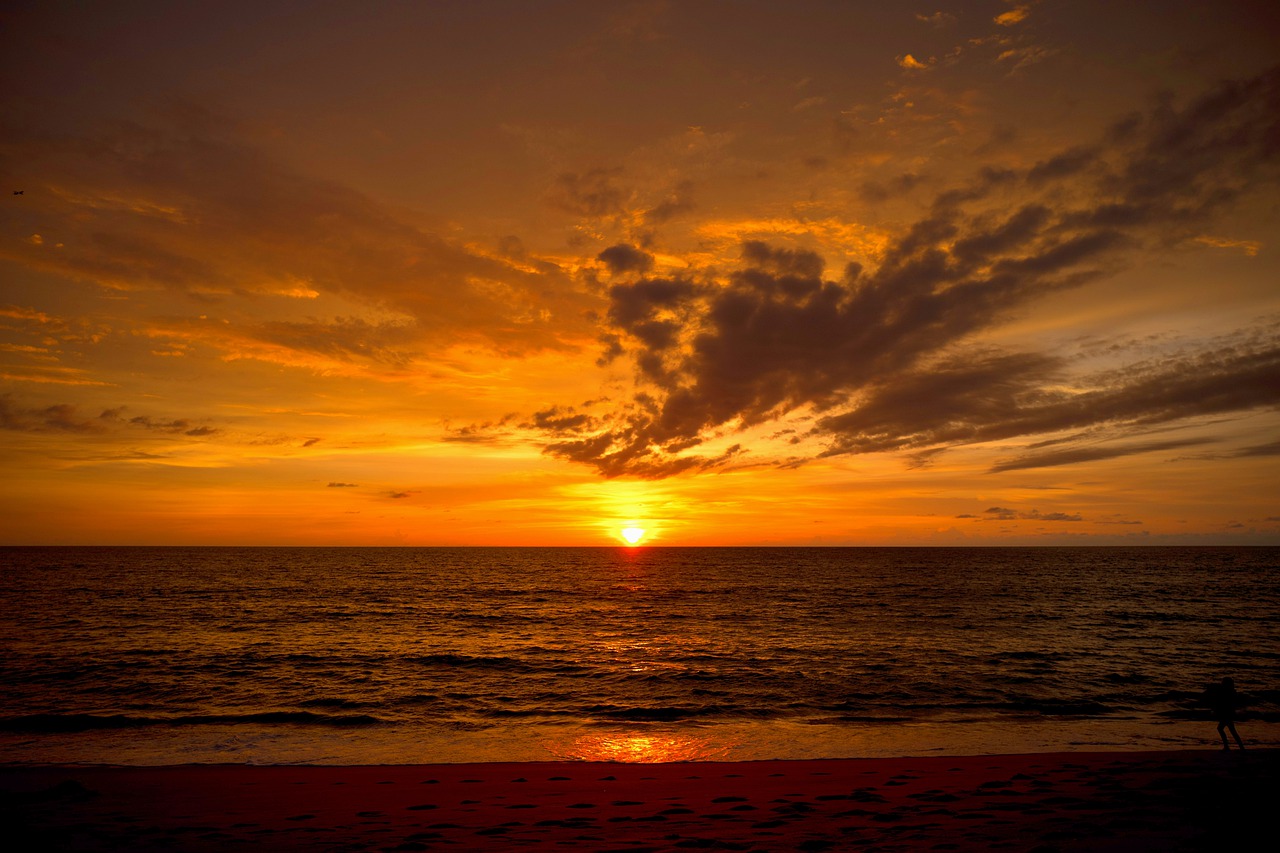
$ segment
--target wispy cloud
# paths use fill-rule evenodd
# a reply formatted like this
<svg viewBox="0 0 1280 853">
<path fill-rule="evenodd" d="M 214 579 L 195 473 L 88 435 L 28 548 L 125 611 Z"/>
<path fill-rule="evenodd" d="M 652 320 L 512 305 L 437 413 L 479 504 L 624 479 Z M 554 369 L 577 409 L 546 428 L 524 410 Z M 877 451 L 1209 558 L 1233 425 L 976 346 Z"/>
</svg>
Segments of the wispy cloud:
<svg viewBox="0 0 1280 853">
<path fill-rule="evenodd" d="M 9 227 L 45 234 L 41 243 L 9 242 L 0 248 L 0 256 L 24 265 L 120 291 L 166 290 L 206 301 L 257 295 L 312 299 L 327 294 L 401 316 L 419 341 L 479 341 L 516 351 L 561 346 L 586 332 L 575 325 L 595 301 L 552 263 L 516 262 L 418 226 L 398 212 L 342 185 L 302 175 L 263 153 L 227 138 L 209 115 L 192 122 L 170 116 L 147 125 L 119 123 L 80 137 L 17 132 L 5 134 L 4 153 L 44 175 L 45 187 L 3 213 Z M 568 197 L 595 210 L 611 206 L 607 176 L 566 179 Z M 266 324 L 252 331 L 266 343 L 297 332 Z"/>
</svg>

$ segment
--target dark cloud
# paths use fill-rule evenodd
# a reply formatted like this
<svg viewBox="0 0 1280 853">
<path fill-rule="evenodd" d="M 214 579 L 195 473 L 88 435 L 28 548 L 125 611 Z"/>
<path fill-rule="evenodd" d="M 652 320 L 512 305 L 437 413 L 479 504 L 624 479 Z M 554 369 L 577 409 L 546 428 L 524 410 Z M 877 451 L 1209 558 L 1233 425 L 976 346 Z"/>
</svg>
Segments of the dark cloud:
<svg viewBox="0 0 1280 853">
<path fill-rule="evenodd" d="M 904 173 L 885 183 L 880 183 L 873 181 L 865 181 L 858 191 L 863 200 L 871 202 L 882 202 L 908 193 L 921 182 L 922 177 L 915 173 Z"/>
<path fill-rule="evenodd" d="M 1093 146 L 1077 146 L 1035 165 L 1027 172 L 1027 182 L 1037 184 L 1073 175 L 1087 168 L 1097 160 L 1100 150 Z"/>
<path fill-rule="evenodd" d="M 605 249 L 596 258 L 605 263 L 611 274 L 616 275 L 630 272 L 645 273 L 652 269 L 654 260 L 653 256 L 628 244 L 618 244 Z"/>
<path fill-rule="evenodd" d="M 27 408 L 16 404 L 11 394 L 0 395 L 0 429 L 31 432 L 103 433 L 118 429 L 139 429 L 153 432 L 184 435 L 197 438 L 220 434 L 222 430 L 208 426 L 194 426 L 191 420 L 183 418 L 169 419 L 141 415 L 127 418 L 123 416 L 125 408 L 120 407 L 103 410 L 96 416 L 85 416 L 76 404 L 65 403 L 39 408 Z"/>
<path fill-rule="evenodd" d="M 605 346 L 596 362 L 597 366 L 604 367 L 621 357 L 625 352 L 620 336 L 610 333 L 599 335 L 598 341 Z"/>
<path fill-rule="evenodd" d="M 0 429 L 24 432 L 52 432 L 91 433 L 100 432 L 109 427 L 116 418 L 118 410 L 106 410 L 96 417 L 85 417 L 74 404 L 58 404 L 37 408 L 24 407 L 17 404 L 11 394 L 0 394 Z"/>
<path fill-rule="evenodd" d="M 991 507 L 984 511 L 983 516 L 971 515 L 957 516 L 961 518 L 982 518 L 991 521 L 1027 520 L 1065 522 L 1078 522 L 1083 520 L 1082 515 L 1059 512 L 1042 513 L 1038 510 L 1023 511 L 1002 507 Z"/>
<path fill-rule="evenodd" d="M 327 488 L 351 488 L 358 487 L 358 484 L 341 482 L 331 482 L 327 484 Z"/>
<path fill-rule="evenodd" d="M 2 393 L 0 397 L 0 429 L 6 429 L 27 433 L 101 433 L 113 426 L 119 419 L 119 413 L 123 409 L 109 409 L 96 416 L 83 416 L 75 403 L 57 403 L 51 406 L 33 407 L 19 405 L 12 393 Z"/>
<path fill-rule="evenodd" d="M 818 415 L 808 437 L 827 440 L 825 455 L 891 450 L 927 453 L 962 444 L 1080 432 L 1053 451 L 1029 453 L 998 464 L 995 471 L 1059 465 L 1186 446 L 1202 440 L 1124 441 L 1162 424 L 1280 405 L 1280 331 L 1265 328 L 1192 351 L 1090 377 L 1071 377 L 1078 390 L 1063 390 L 1071 366 L 1053 355 L 974 348 L 973 339 L 1041 297 L 1106 275 L 1119 264 L 1119 249 L 1162 241 L 1194 225 L 1260 180 L 1273 180 L 1280 147 L 1280 71 L 1249 80 L 1223 84 L 1183 108 L 1161 103 L 1125 134 L 1112 133 L 1096 145 L 1072 148 L 1025 171 L 987 167 L 965 186 L 938 194 L 928 214 L 887 246 L 875 270 L 852 265 L 828 278 L 822 257 L 810 252 L 746 242 L 738 269 L 679 278 L 644 278 L 609 288 L 609 339 L 633 358 L 645 395 L 613 417 L 582 422 L 580 435 L 568 439 L 563 428 L 549 432 L 548 453 L 593 465 L 603 473 L 657 477 L 719 464 L 724 460 L 683 453 L 707 436 L 762 423 L 806 407 Z"/>
<path fill-rule="evenodd" d="M 526 425 L 534 428 L 556 433 L 563 433 L 572 434 L 594 425 L 595 421 L 589 414 L 577 412 L 573 407 L 562 408 L 555 407 L 535 413 L 531 424 Z"/>
<path fill-rule="evenodd" d="M 1263 336 L 1241 335 L 1205 352 L 1176 355 L 1085 378 L 1090 390 L 1071 393 L 1049 390 L 1064 375 L 1061 361 L 1033 354 L 977 353 L 968 352 L 872 383 L 855 409 L 820 420 L 820 429 L 836 437 L 828 454 L 974 443 L 1102 427 L 1141 430 L 1182 420 L 1280 405 L 1280 329 Z M 1123 448 L 1103 450 L 1080 447 L 1070 451 L 1032 456 L 997 468 L 1033 467 L 1031 460 L 1050 459 L 1052 464 L 1123 455 Z M 1128 452 L 1147 452 L 1144 445 L 1136 445 Z"/>
<path fill-rule="evenodd" d="M 367 362 L 397 371 L 408 369 L 417 357 L 420 331 L 416 325 L 399 322 L 370 323 L 359 319 L 338 317 L 329 322 L 311 321 L 304 322 L 276 321 L 249 327 L 246 331 L 253 340 L 278 346 L 294 352 L 312 353 L 343 362 Z"/>
<path fill-rule="evenodd" d="M 123 408 L 105 411 L 100 416 L 100 420 L 120 421 L 131 427 L 140 428 L 152 431 L 166 433 L 179 433 L 191 437 L 205 437 L 220 434 L 222 430 L 208 426 L 193 426 L 191 421 L 185 418 L 175 419 L 154 418 L 149 416 L 135 416 L 125 420 L 121 415 Z"/>
<path fill-rule="evenodd" d="M 652 225 L 660 225 L 682 214 L 693 210 L 696 206 L 692 199 L 693 184 L 688 181 L 683 181 L 678 184 L 670 195 L 652 208 L 645 212 L 644 217 L 646 222 Z"/>
<path fill-rule="evenodd" d="M 609 290 L 610 304 L 609 319 L 615 326 L 627 330 L 639 323 L 651 320 L 662 310 L 672 311 L 686 306 L 697 289 L 691 281 L 676 279 L 647 279 L 635 283 L 614 285 Z"/>
<path fill-rule="evenodd" d="M 461 427 L 447 427 L 440 439 L 447 442 L 467 444 L 497 444 L 505 442 L 510 439 L 512 432 L 509 425 L 518 419 L 518 415 L 512 413 L 504 416 L 498 420 L 466 425 Z"/>
<path fill-rule="evenodd" d="M 154 419 L 148 416 L 138 416 L 128 419 L 128 425 L 145 429 L 168 432 L 184 432 L 191 429 L 190 421 L 183 419 L 168 420 Z"/>
<path fill-rule="evenodd" d="M 624 214 L 630 193 L 617 185 L 616 181 L 623 171 L 620 167 L 591 169 L 583 173 L 563 173 L 556 180 L 547 197 L 550 204 L 559 209 L 575 215 L 590 218 L 607 218 Z"/>
<path fill-rule="evenodd" d="M 1238 457 L 1254 457 L 1273 456 L 1280 455 L 1280 439 L 1269 443 L 1247 447 L 1237 451 L 1234 455 Z"/>
<path fill-rule="evenodd" d="M 1022 456 L 994 465 L 990 470 L 994 472 L 1049 467 L 1115 458 L 1130 455 L 1162 451 L 1206 444 L 1212 440 L 1205 438 L 1189 438 L 1152 442 L 1126 443 L 1107 446 L 1077 447 L 1048 453 L 1030 454 Z"/>
</svg>

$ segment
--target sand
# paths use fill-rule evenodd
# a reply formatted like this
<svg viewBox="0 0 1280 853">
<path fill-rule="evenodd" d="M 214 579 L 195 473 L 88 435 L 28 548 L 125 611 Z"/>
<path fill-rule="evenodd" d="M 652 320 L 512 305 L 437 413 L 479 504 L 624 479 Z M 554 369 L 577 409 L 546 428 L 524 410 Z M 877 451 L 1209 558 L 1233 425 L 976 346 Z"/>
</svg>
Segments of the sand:
<svg viewBox="0 0 1280 853">
<path fill-rule="evenodd" d="M 335 766 L 0 767 L 0 793 L 8 850 L 503 850 L 678 851 L 691 850 L 917 850 L 1136 851 L 1260 849 L 1248 840 L 1256 832 L 1273 837 L 1280 750 L 1244 752 L 1067 753 L 963 757 L 655 764 L 544 763 L 388 766 Z"/>
</svg>

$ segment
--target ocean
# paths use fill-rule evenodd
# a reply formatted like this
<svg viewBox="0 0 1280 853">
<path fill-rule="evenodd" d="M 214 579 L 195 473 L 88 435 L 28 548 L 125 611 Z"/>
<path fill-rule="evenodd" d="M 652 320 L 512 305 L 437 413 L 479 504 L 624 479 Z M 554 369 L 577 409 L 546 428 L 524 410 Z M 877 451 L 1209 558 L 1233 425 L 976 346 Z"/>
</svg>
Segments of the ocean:
<svg viewBox="0 0 1280 853">
<path fill-rule="evenodd" d="M 1238 727 L 1248 746 L 1280 746 L 1280 548 L 317 548 L 32 547 L 0 549 L 0 763 L 236 763 L 386 764 L 548 760 L 683 761 L 1218 747 L 1217 733 L 1197 699 L 1207 685 L 1229 674 L 1249 701 Z"/>
</svg>

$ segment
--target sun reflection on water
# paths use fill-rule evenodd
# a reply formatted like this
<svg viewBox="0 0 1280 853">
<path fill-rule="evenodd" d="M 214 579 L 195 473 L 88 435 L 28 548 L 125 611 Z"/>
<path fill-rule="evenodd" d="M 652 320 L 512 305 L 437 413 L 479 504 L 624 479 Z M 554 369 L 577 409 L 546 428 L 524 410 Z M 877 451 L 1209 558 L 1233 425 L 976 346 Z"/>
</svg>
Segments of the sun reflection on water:
<svg viewBox="0 0 1280 853">
<path fill-rule="evenodd" d="M 656 732 L 608 731 L 582 734 L 570 741 L 545 744 L 546 748 L 564 760 L 633 763 L 663 763 L 716 760 L 723 759 L 731 748 L 730 744 L 712 740 L 708 737 L 688 732 Z"/>
</svg>

